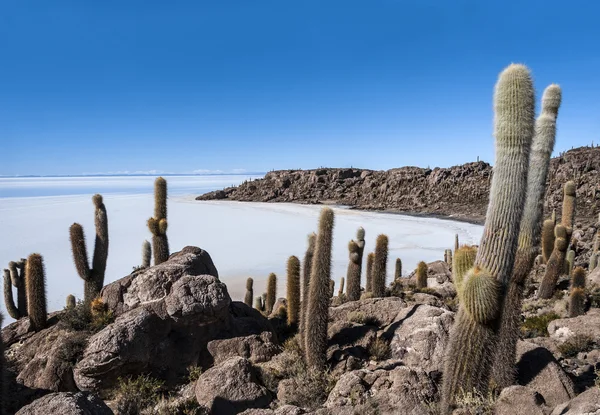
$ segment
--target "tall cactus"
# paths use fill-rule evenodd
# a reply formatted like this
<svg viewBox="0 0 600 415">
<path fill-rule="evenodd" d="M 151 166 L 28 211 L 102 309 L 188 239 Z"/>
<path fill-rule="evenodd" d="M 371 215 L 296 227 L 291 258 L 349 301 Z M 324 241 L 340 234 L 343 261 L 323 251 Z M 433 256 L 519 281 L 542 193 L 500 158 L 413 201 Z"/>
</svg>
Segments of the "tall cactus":
<svg viewBox="0 0 600 415">
<path fill-rule="evenodd" d="M 253 280 L 250 276 L 247 280 L 246 285 L 246 292 L 244 302 L 247 306 L 252 307 L 252 303 L 254 295 L 253 290 Z"/>
<path fill-rule="evenodd" d="M 525 66 L 512 64 L 501 73 L 496 85 L 494 101 L 495 117 L 496 159 L 483 235 L 477 254 L 474 268 L 467 274 L 463 282 L 461 304 L 450 335 L 445 364 L 442 392 L 443 397 L 442 410 L 449 413 L 460 391 L 470 392 L 474 390 L 485 395 L 487 391 L 496 336 L 495 329 L 499 324 L 499 316 L 502 304 L 502 298 L 512 274 L 526 192 L 529 155 L 534 129 L 534 94 L 533 85 L 529 71 Z"/>
<path fill-rule="evenodd" d="M 538 298 L 544 299 L 548 299 L 552 297 L 555 291 L 556 285 L 559 278 L 564 272 L 564 264 L 568 245 L 567 238 L 567 229 L 562 225 L 557 225 L 555 229 L 555 248 L 552 253 L 546 267 L 545 273 L 540 284 L 538 292 Z"/>
<path fill-rule="evenodd" d="M 331 270 L 331 257 L 334 221 L 334 213 L 332 209 L 326 207 L 321 212 L 313 262 L 310 280 L 310 287 L 305 336 L 305 347 L 306 361 L 309 367 L 320 370 L 324 370 L 326 362 L 327 335 L 329 312 L 329 285 Z"/>
<path fill-rule="evenodd" d="M 303 349 L 306 347 L 303 340 L 305 337 L 305 325 L 307 316 L 307 312 L 309 296 L 309 286 L 312 267 L 316 237 L 315 233 L 309 234 L 307 239 L 308 245 L 303 261 L 302 278 L 302 294 L 301 311 L 300 330 L 301 345 Z"/>
<path fill-rule="evenodd" d="M 555 223 L 552 219 L 548 219 L 543 222 L 542 229 L 542 252 L 544 263 L 547 263 L 551 255 L 554 248 L 554 238 L 555 240 L 554 231 Z"/>
<path fill-rule="evenodd" d="M 585 270 L 581 267 L 576 267 L 573 271 L 570 294 L 569 299 L 569 317 L 576 317 L 585 313 L 585 303 L 586 299 L 585 288 L 585 283 L 586 275 Z"/>
<path fill-rule="evenodd" d="M 340 281 L 340 285 L 338 291 L 338 297 L 341 299 L 343 297 L 344 293 L 345 280 L 343 276 Z"/>
<path fill-rule="evenodd" d="M 417 266 L 416 273 L 416 284 L 417 288 L 421 289 L 427 287 L 428 267 L 426 263 L 422 261 L 420 261 Z"/>
<path fill-rule="evenodd" d="M 149 229 L 153 236 L 152 241 L 154 256 L 154 265 L 160 264 L 166 261 L 169 256 L 169 248 L 168 239 L 166 234 L 168 225 L 167 220 L 167 183 L 165 179 L 159 176 L 155 181 L 154 190 L 155 203 L 154 212 L 154 216 L 147 220 L 147 224 Z"/>
<path fill-rule="evenodd" d="M 13 296 L 11 278 L 9 269 L 4 269 L 4 295 L 5 307 L 10 317 L 16 320 L 22 317 L 19 311 L 17 306 L 15 304 Z"/>
<path fill-rule="evenodd" d="M 355 301 L 360 299 L 361 291 L 360 283 L 361 271 L 361 267 L 360 246 L 353 240 L 351 240 L 348 245 L 349 255 L 349 262 L 347 272 L 347 297 L 348 301 Z"/>
<path fill-rule="evenodd" d="M 20 317 L 27 316 L 27 302 L 25 284 L 25 273 L 26 259 L 22 258 L 19 262 L 10 261 L 8 265 L 9 265 L 10 277 L 12 284 L 16 289 L 17 293 L 17 306 Z"/>
<path fill-rule="evenodd" d="M 386 274 L 388 253 L 388 236 L 381 234 L 377 237 L 372 274 L 372 291 L 374 297 L 384 297 L 385 293 Z"/>
<path fill-rule="evenodd" d="M 296 256 L 292 256 L 288 259 L 287 266 L 287 317 L 288 325 L 294 327 L 299 323 L 300 309 L 300 261 Z"/>
<path fill-rule="evenodd" d="M 542 230 L 540 226 L 543 215 L 543 207 L 549 163 L 555 141 L 557 115 L 561 100 L 561 90 L 559 86 L 552 84 L 545 89 L 542 99 L 542 112 L 536 121 L 529 162 L 529 172 L 527 178 L 527 192 L 520 226 L 517 252 L 513 272 L 504 301 L 498 333 L 498 344 L 492 370 L 492 380 L 498 389 L 502 389 L 515 383 L 516 377 L 516 346 L 520 333 L 522 303 L 526 279 L 532 268 L 539 249 Z"/>
<path fill-rule="evenodd" d="M 75 266 L 79 275 L 84 281 L 84 302 L 89 309 L 91 301 L 99 295 L 104 283 L 109 244 L 108 225 L 107 215 L 102 196 L 96 193 L 92 199 L 95 206 L 95 226 L 96 232 L 94 252 L 91 269 L 89 265 L 83 228 L 80 224 L 74 223 L 70 228 L 70 237 L 73 257 Z"/>
<path fill-rule="evenodd" d="M 477 247 L 464 245 L 455 251 L 453 258 L 453 264 L 452 271 L 453 279 L 457 292 L 460 295 L 464 278 L 468 271 L 473 267 L 477 252 Z"/>
<path fill-rule="evenodd" d="M 567 232 L 567 242 L 570 240 L 573 230 L 575 218 L 576 202 L 576 184 L 572 181 L 567 181 L 564 186 L 563 199 L 562 212 L 561 223 L 565 228 Z"/>
<path fill-rule="evenodd" d="M 276 274 L 270 273 L 268 277 L 267 284 L 267 289 L 265 307 L 266 314 L 269 315 L 273 312 L 273 308 L 276 301 L 277 289 L 277 279 Z"/>
<path fill-rule="evenodd" d="M 47 321 L 47 308 L 45 282 L 45 275 L 43 259 L 40 254 L 34 253 L 29 256 L 26 266 L 26 287 L 28 311 L 31 327 L 34 331 L 38 331 L 46 327 Z"/>
<path fill-rule="evenodd" d="M 365 291 L 368 292 L 372 292 L 373 288 L 372 289 L 373 271 L 373 266 L 375 257 L 375 253 L 372 252 L 367 255 L 366 274 L 366 286 Z"/>
<path fill-rule="evenodd" d="M 402 262 L 400 258 L 397 258 L 395 264 L 395 270 L 394 279 L 396 280 L 400 280 L 398 279 L 402 278 Z"/>
<path fill-rule="evenodd" d="M 151 258 L 152 252 L 151 244 L 146 240 L 145 239 L 142 245 L 142 268 L 149 268 L 151 263 Z"/>
</svg>

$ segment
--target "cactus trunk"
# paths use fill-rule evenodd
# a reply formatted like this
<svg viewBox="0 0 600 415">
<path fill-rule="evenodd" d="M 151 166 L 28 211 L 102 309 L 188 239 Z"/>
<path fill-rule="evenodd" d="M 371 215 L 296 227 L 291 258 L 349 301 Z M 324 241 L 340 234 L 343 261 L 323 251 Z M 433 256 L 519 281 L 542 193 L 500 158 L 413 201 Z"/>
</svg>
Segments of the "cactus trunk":
<svg viewBox="0 0 600 415">
<path fill-rule="evenodd" d="M 4 269 L 4 295 L 5 307 L 9 316 L 16 320 L 22 317 L 17 307 L 14 302 L 10 272 L 8 269 Z"/>
<path fill-rule="evenodd" d="M 154 265 L 158 265 L 168 260 L 169 256 L 169 245 L 166 232 L 168 223 L 167 220 L 167 183 L 165 179 L 159 176 L 155 181 L 154 195 L 155 199 L 154 216 L 148 220 L 148 227 L 153 236 L 152 241 L 154 256 Z"/>
<path fill-rule="evenodd" d="M 247 306 L 252 307 L 253 295 L 253 281 L 252 277 L 247 279 L 246 288 L 246 292 L 244 302 Z"/>
<path fill-rule="evenodd" d="M 372 291 L 374 297 L 384 297 L 385 293 L 386 272 L 388 252 L 388 236 L 382 234 L 377 237 L 376 244 L 372 275 Z"/>
<path fill-rule="evenodd" d="M 287 315 L 288 325 L 294 327 L 299 323 L 300 311 L 300 261 L 296 256 L 292 256 L 288 259 L 287 268 Z"/>
<path fill-rule="evenodd" d="M 305 345 L 304 341 L 305 337 L 305 327 L 306 323 L 309 294 L 310 279 L 310 275 L 312 268 L 312 263 L 314 254 L 314 250 L 316 238 L 316 234 L 313 233 L 308 236 L 308 246 L 304 258 L 303 264 L 302 293 L 301 311 L 300 330 L 301 348 L 305 351 Z"/>
<path fill-rule="evenodd" d="M 351 240 L 348 245 L 349 255 L 349 261 L 347 273 L 347 297 L 348 301 L 355 301 L 360 299 L 361 291 L 360 283 L 361 269 L 361 265 L 360 246 L 353 240 Z"/>
<path fill-rule="evenodd" d="M 276 301 L 277 287 L 277 279 L 276 274 L 272 273 L 268 275 L 267 285 L 267 289 L 265 307 L 266 314 L 269 315 L 273 312 L 273 308 Z"/>
<path fill-rule="evenodd" d="M 31 254 L 27 260 L 26 271 L 26 289 L 27 295 L 28 313 L 32 329 L 38 331 L 46 327 L 47 321 L 47 309 L 45 283 L 45 274 L 42 255 L 37 254 Z"/>
<path fill-rule="evenodd" d="M 152 252 L 151 243 L 146 240 L 144 240 L 142 247 L 142 265 L 141 263 L 142 268 L 149 268 L 151 263 L 151 258 Z"/>
<path fill-rule="evenodd" d="M 365 291 L 368 292 L 372 292 L 372 284 L 373 266 L 375 255 L 374 253 L 369 253 L 367 257 L 366 272 L 366 286 Z"/>
</svg>

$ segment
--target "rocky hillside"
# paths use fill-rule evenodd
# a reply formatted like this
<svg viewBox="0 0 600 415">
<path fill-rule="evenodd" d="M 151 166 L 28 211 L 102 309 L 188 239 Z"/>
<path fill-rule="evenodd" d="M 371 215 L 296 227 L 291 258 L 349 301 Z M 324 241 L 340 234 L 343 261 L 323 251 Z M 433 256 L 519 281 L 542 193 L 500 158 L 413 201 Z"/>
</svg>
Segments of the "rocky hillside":
<svg viewBox="0 0 600 415">
<path fill-rule="evenodd" d="M 483 223 L 488 202 L 489 187 L 491 182 L 492 169 L 490 165 L 480 161 L 447 168 L 426 169 L 415 167 L 404 167 L 383 171 L 352 169 L 285 170 L 269 172 L 264 178 L 244 183 L 237 187 L 232 187 L 198 196 L 197 200 L 225 200 L 268 202 L 329 203 L 341 204 L 368 210 L 380 210 L 447 217 Z M 600 201 L 600 147 L 581 147 L 567 152 L 551 160 L 545 207 L 548 214 L 555 208 L 559 217 L 562 198 L 562 186 L 568 180 L 575 180 L 577 184 L 577 219 L 585 224 L 594 223 L 599 211 Z"/>
</svg>

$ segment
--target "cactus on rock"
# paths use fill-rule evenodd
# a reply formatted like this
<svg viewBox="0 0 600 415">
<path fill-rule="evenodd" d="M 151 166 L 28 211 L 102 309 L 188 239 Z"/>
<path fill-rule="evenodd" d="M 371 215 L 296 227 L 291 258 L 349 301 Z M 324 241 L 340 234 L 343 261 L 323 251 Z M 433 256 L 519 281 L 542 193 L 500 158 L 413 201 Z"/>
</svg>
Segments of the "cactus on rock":
<svg viewBox="0 0 600 415">
<path fill-rule="evenodd" d="M 154 265 L 158 265 L 167 260 L 169 256 L 169 248 L 168 239 L 166 234 L 168 225 L 167 220 L 167 183 L 165 179 L 159 176 L 155 181 L 154 192 L 155 201 L 154 216 L 148 219 L 147 224 L 149 229 L 153 236 L 152 241 L 154 256 Z"/>
<path fill-rule="evenodd" d="M 567 232 L 567 241 L 569 241 L 571 237 L 573 231 L 575 218 L 576 202 L 576 184 L 572 181 L 567 181 L 564 186 L 563 199 L 562 212 L 561 223 L 565 228 Z"/>
<path fill-rule="evenodd" d="M 25 283 L 25 273 L 26 259 L 23 258 L 18 262 L 13 261 L 9 262 L 10 281 L 13 287 L 15 287 L 17 292 L 17 299 L 16 306 L 19 318 L 27 316 L 27 301 Z M 10 294 L 12 298 L 12 288 Z M 7 289 L 5 284 L 5 290 Z"/>
<path fill-rule="evenodd" d="M 395 267 L 394 280 L 399 280 L 401 277 L 402 279 L 402 262 L 400 258 L 397 258 L 395 263 Z"/>
<path fill-rule="evenodd" d="M 303 261 L 302 278 L 302 291 L 301 312 L 300 327 L 299 331 L 301 340 L 305 338 L 304 334 L 305 332 L 306 315 L 308 306 L 309 296 L 310 276 L 312 268 L 312 264 L 314 253 L 316 237 L 315 233 L 309 234 L 307 239 L 308 245 Z M 305 346 L 303 340 L 301 346 L 303 350 Z"/>
<path fill-rule="evenodd" d="M 261 296 L 257 296 L 255 299 L 254 304 L 254 308 L 259 311 L 262 312 L 264 311 L 264 305 Z"/>
<path fill-rule="evenodd" d="M 35 253 L 30 255 L 27 261 L 25 274 L 26 280 L 26 290 L 28 311 L 31 327 L 34 331 L 38 331 L 46 327 L 47 321 L 47 308 L 45 282 L 45 275 L 43 259 L 40 254 Z"/>
<path fill-rule="evenodd" d="M 270 273 L 268 277 L 267 284 L 267 288 L 265 306 L 265 311 L 268 316 L 273 312 L 273 308 L 276 301 L 277 287 L 277 279 L 276 274 Z"/>
<path fill-rule="evenodd" d="M 344 292 L 345 280 L 343 276 L 340 281 L 340 285 L 338 291 L 338 296 L 341 300 L 344 295 Z"/>
<path fill-rule="evenodd" d="M 544 263 L 547 263 L 554 248 L 554 238 L 555 240 L 554 231 L 555 223 L 552 219 L 548 219 L 543 222 L 542 229 L 542 252 Z"/>
<path fill-rule="evenodd" d="M 105 273 L 109 246 L 108 223 L 106 209 L 101 195 L 97 194 L 92 197 L 95 208 L 95 227 L 96 233 L 94 251 L 91 269 L 89 265 L 84 232 L 82 226 L 75 222 L 70 228 L 70 238 L 73 257 L 75 266 L 79 275 L 84 281 L 84 302 L 88 308 L 92 300 L 98 296 L 104 284 Z"/>
<path fill-rule="evenodd" d="M 151 263 L 151 258 L 152 252 L 151 243 L 146 240 L 145 239 L 142 245 L 142 263 L 141 267 L 144 268 L 149 268 Z"/>
<path fill-rule="evenodd" d="M 564 272 L 564 267 L 566 252 L 568 246 L 567 237 L 567 229 L 562 225 L 557 225 L 555 229 L 555 247 L 547 264 L 544 276 L 542 279 L 538 292 L 538 298 L 543 299 L 548 299 L 552 297 L 555 291 L 556 285 L 559 278 Z"/>
<path fill-rule="evenodd" d="M 418 289 L 426 288 L 427 286 L 427 281 L 428 267 L 426 263 L 422 261 L 418 263 L 416 271 L 416 285 Z"/>
<path fill-rule="evenodd" d="M 67 309 L 71 309 L 75 308 L 76 304 L 76 299 L 74 295 L 70 294 L 66 297 L 66 307 Z"/>
<path fill-rule="evenodd" d="M 464 278 L 468 271 L 473 267 L 477 252 L 477 247 L 464 245 L 455 251 L 453 258 L 452 276 L 458 294 L 460 295 Z"/>
<path fill-rule="evenodd" d="M 566 254 L 565 261 L 565 274 L 571 276 L 574 265 L 575 257 L 575 251 L 573 250 L 568 250 Z"/>
<path fill-rule="evenodd" d="M 9 269 L 4 269 L 4 297 L 5 307 L 9 316 L 16 320 L 22 317 L 19 312 L 18 308 L 15 304 L 13 296 L 11 278 Z"/>
<path fill-rule="evenodd" d="M 586 273 L 582 267 L 576 267 L 573 271 L 572 275 L 570 295 L 569 298 L 569 317 L 576 317 L 585 313 L 585 309 L 586 295 L 585 291 Z"/>
<path fill-rule="evenodd" d="M 252 307 L 253 295 L 253 280 L 250 276 L 247 280 L 246 285 L 246 292 L 244 302 L 247 306 Z"/>
<path fill-rule="evenodd" d="M 373 265 L 371 286 L 374 297 L 384 297 L 385 291 L 386 276 L 388 252 L 388 235 L 380 234 L 377 238 Z"/>
<path fill-rule="evenodd" d="M 360 248 L 357 242 L 351 240 L 348 245 L 349 255 L 349 262 L 347 272 L 347 297 L 348 301 L 355 301 L 360 299 L 361 291 L 360 283 L 361 273 L 361 261 Z"/>
<path fill-rule="evenodd" d="M 300 261 L 296 256 L 292 256 L 288 259 L 287 266 L 287 320 L 289 326 L 295 326 L 299 323 L 300 317 Z"/>
</svg>

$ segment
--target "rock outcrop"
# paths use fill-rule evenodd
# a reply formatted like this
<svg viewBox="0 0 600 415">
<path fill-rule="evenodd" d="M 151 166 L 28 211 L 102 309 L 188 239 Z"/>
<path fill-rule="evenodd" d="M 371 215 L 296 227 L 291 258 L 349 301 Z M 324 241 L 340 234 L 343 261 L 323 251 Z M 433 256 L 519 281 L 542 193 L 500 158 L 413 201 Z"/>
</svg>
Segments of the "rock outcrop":
<svg viewBox="0 0 600 415">
<path fill-rule="evenodd" d="M 113 411 L 100 399 L 94 395 L 84 392 L 73 393 L 67 392 L 65 393 L 53 393 L 45 396 L 20 409 L 16 414 L 21 415 L 57 414 L 63 415 L 113 415 Z"/>
</svg>

